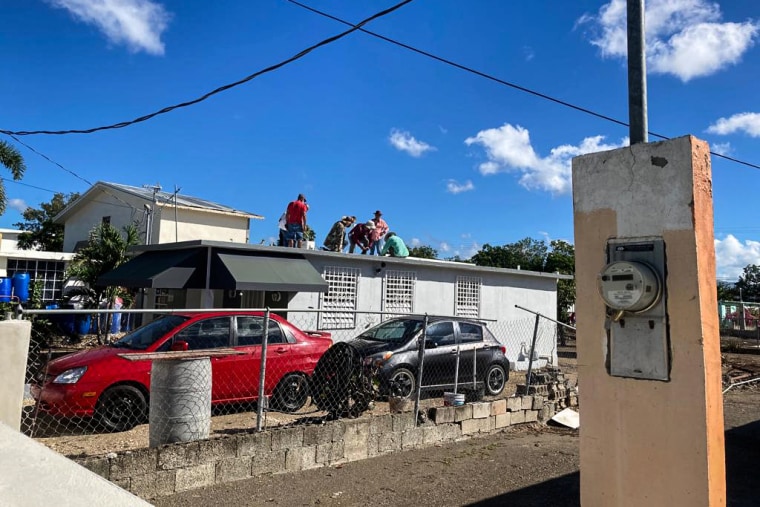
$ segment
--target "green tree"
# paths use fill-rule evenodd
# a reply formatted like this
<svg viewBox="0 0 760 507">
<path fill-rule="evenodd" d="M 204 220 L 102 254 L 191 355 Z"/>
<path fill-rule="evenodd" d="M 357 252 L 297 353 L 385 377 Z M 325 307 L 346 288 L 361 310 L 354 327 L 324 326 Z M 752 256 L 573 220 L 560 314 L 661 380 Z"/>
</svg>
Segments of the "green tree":
<svg viewBox="0 0 760 507">
<path fill-rule="evenodd" d="M 741 292 L 742 300 L 755 302 L 760 301 L 760 266 L 752 264 L 747 266 L 743 269 L 743 273 L 739 278 L 735 286 L 736 290 Z"/>
<path fill-rule="evenodd" d="M 137 227 L 133 224 L 124 228 L 124 235 L 110 224 L 101 224 L 91 231 L 87 245 L 74 256 L 66 271 L 65 278 L 79 281 L 82 285 L 76 287 L 68 292 L 67 296 L 78 296 L 86 308 L 96 308 L 101 301 L 106 301 L 108 309 L 112 307 L 114 300 L 123 290 L 118 287 L 108 287 L 97 284 L 99 277 L 130 260 L 127 251 L 129 247 L 140 243 Z M 99 327 L 98 342 L 102 342 L 102 331 Z M 106 329 L 111 327 L 107 324 Z"/>
<path fill-rule="evenodd" d="M 544 265 L 548 249 L 546 243 L 542 240 L 537 240 L 530 238 L 525 238 L 514 243 L 494 247 L 489 244 L 485 244 L 481 250 L 473 256 L 471 260 L 477 265 L 495 267 L 516 269 L 518 268 L 533 271 L 544 271 Z"/>
<path fill-rule="evenodd" d="M 717 297 L 718 301 L 738 301 L 740 298 L 738 289 L 735 283 L 733 283 L 722 281 L 717 281 Z"/>
<path fill-rule="evenodd" d="M 13 225 L 24 232 L 18 236 L 18 247 L 25 250 L 36 249 L 43 251 L 59 252 L 63 250 L 64 225 L 53 223 L 53 218 L 66 207 L 79 197 L 78 193 L 56 193 L 48 203 L 40 203 L 40 209 L 28 207 L 22 214 L 24 221 Z"/>
<path fill-rule="evenodd" d="M 551 250 L 547 255 L 544 269 L 548 272 L 557 272 L 563 274 L 574 274 L 575 270 L 575 262 L 574 245 L 561 240 L 554 240 L 550 242 Z M 575 279 L 570 280 L 558 280 L 557 287 L 557 319 L 563 322 L 568 322 L 568 311 L 575 304 L 576 296 L 576 288 Z"/>
<path fill-rule="evenodd" d="M 25 172 L 26 168 L 23 158 L 18 150 L 7 142 L 0 140 L 0 164 L 9 170 L 14 180 L 20 180 Z M 7 198 L 3 178 L 0 178 L 0 215 L 5 213 L 7 205 Z"/>
<path fill-rule="evenodd" d="M 438 252 L 430 246 L 426 245 L 422 245 L 415 247 L 409 249 L 409 256 L 411 257 L 433 259 L 438 259 Z"/>
</svg>

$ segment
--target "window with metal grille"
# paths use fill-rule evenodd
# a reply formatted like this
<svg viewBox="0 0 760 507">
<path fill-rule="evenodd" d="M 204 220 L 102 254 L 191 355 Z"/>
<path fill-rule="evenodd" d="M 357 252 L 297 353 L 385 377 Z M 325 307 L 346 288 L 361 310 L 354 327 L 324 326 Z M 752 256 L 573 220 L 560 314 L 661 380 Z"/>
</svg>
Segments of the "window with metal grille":
<svg viewBox="0 0 760 507">
<path fill-rule="evenodd" d="M 329 286 L 327 293 L 322 293 L 320 297 L 320 308 L 327 311 L 320 312 L 318 328 L 327 330 L 336 329 L 352 329 L 356 327 L 356 314 L 337 311 L 332 310 L 356 310 L 357 300 L 357 282 L 359 275 L 359 269 L 355 268 L 335 267 L 328 266 L 324 268 L 323 277 Z"/>
<path fill-rule="evenodd" d="M 476 277 L 458 276 L 456 283 L 456 289 L 455 312 L 456 316 L 476 318 L 480 316 L 480 293 L 482 282 L 481 277 Z"/>
<path fill-rule="evenodd" d="M 53 261 L 26 259 L 8 259 L 6 271 L 9 278 L 18 273 L 29 273 L 30 277 L 30 282 L 36 284 L 41 284 L 41 301 L 51 303 L 60 299 L 64 278 L 65 263 L 61 261 Z"/>
<path fill-rule="evenodd" d="M 409 314 L 414 312 L 414 292 L 416 281 L 416 273 L 409 271 L 398 271 L 390 270 L 385 273 L 383 281 L 383 294 L 382 307 L 383 311 L 401 314 Z M 390 318 L 392 315 L 384 315 L 384 319 Z"/>
</svg>

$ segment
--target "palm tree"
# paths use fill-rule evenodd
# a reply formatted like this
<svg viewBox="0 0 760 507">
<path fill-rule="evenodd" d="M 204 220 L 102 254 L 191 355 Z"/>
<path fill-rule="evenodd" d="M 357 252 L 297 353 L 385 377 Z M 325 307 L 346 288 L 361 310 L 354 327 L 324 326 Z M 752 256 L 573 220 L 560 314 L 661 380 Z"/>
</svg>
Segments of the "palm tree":
<svg viewBox="0 0 760 507">
<path fill-rule="evenodd" d="M 82 284 L 69 291 L 67 297 L 78 296 L 85 308 L 96 308 L 102 300 L 107 302 L 107 307 L 111 308 L 115 299 L 123 289 L 115 286 L 103 286 L 98 284 L 99 277 L 123 264 L 128 260 L 128 248 L 139 243 L 139 235 L 136 227 L 133 223 L 124 228 L 125 237 L 114 227 L 109 224 L 101 224 L 91 231 L 87 245 L 77 252 L 66 270 L 65 277 L 70 280 L 77 280 Z M 102 330 L 98 327 L 98 343 L 102 338 Z M 111 329 L 109 324 L 105 329 Z"/>
<path fill-rule="evenodd" d="M 23 158 L 20 153 L 16 148 L 4 141 L 0 140 L 0 164 L 8 169 L 11 173 L 14 180 L 20 180 L 25 172 L 26 168 Z M 2 178 L 0 178 L 0 215 L 5 214 L 7 203 L 7 198 Z"/>
</svg>

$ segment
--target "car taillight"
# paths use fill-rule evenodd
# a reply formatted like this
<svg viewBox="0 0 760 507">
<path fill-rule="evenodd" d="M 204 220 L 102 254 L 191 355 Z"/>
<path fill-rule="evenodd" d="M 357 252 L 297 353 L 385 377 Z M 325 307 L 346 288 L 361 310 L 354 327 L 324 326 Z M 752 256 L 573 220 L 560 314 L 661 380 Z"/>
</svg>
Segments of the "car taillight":
<svg viewBox="0 0 760 507">
<path fill-rule="evenodd" d="M 506 355 L 506 347 L 502 345 L 500 348 L 501 352 L 505 355 Z"/>
</svg>

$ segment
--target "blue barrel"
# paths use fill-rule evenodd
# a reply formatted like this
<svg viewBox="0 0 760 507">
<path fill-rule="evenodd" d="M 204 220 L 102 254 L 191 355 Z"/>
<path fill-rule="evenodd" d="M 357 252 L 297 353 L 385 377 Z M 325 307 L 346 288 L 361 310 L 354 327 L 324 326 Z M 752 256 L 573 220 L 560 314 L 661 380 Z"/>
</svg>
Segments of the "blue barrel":
<svg viewBox="0 0 760 507">
<path fill-rule="evenodd" d="M 20 302 L 24 303 L 28 301 L 29 297 L 29 289 L 30 277 L 29 273 L 15 273 L 12 279 L 13 294 Z"/>
<path fill-rule="evenodd" d="M 12 283 L 11 278 L 0 277 L 0 303 L 5 303 L 10 302 L 11 298 L 12 290 Z"/>
<path fill-rule="evenodd" d="M 76 334 L 83 335 L 89 334 L 91 330 L 91 316 L 83 314 L 77 314 L 75 318 L 75 328 Z"/>
</svg>

